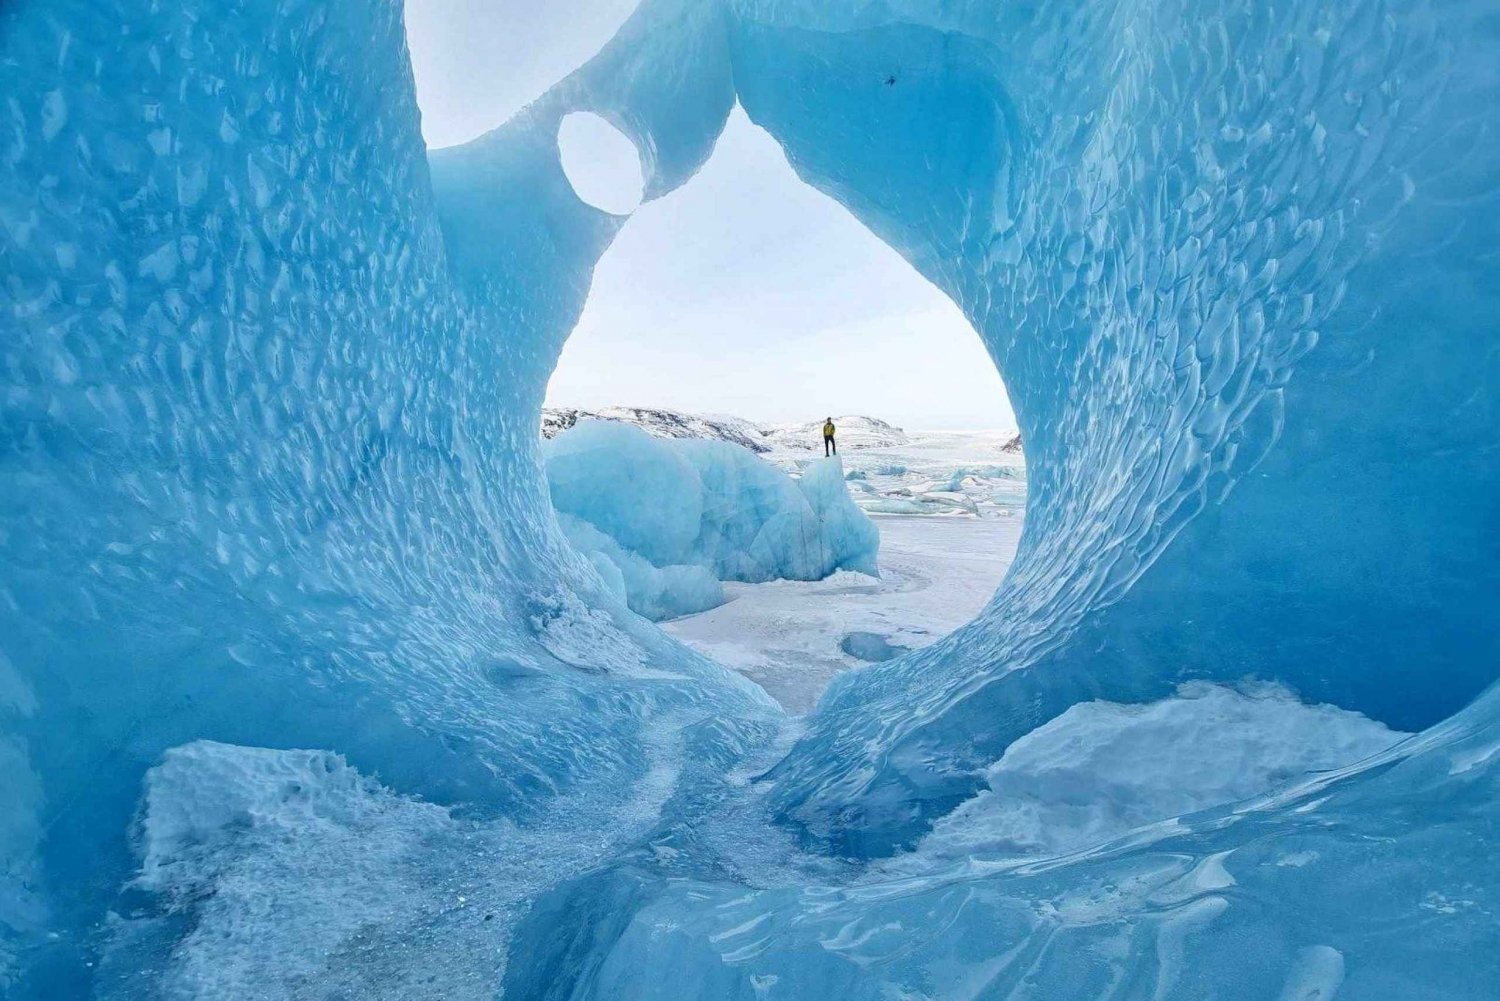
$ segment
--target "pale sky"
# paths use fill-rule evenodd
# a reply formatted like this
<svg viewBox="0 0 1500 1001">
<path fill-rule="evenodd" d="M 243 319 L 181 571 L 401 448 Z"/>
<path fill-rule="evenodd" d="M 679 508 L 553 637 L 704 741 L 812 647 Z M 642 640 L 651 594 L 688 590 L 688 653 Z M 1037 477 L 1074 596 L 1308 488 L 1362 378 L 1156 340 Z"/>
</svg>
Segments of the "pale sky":
<svg viewBox="0 0 1500 1001">
<path fill-rule="evenodd" d="M 768 423 L 811 421 L 828 414 L 868 414 L 910 429 L 1014 427 L 1014 419 L 1000 379 L 973 329 L 955 306 L 837 203 L 798 180 L 775 141 L 736 109 L 707 166 L 679 191 L 637 209 L 597 268 L 589 301 L 549 386 L 548 404 L 593 407 L 617 404 L 730 414 Z M 599 49 L 633 8 L 636 0 L 576 0 L 565 5 L 516 0 L 407 0 L 407 26 L 426 140 L 432 148 L 464 142 L 498 125 Z"/>
</svg>

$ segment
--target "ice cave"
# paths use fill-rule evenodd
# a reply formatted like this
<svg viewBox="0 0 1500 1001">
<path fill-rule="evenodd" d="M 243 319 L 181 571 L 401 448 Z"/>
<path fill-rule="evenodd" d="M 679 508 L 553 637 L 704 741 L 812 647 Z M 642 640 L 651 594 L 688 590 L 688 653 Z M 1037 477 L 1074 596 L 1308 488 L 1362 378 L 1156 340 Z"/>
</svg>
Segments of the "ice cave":
<svg viewBox="0 0 1500 1001">
<path fill-rule="evenodd" d="M 1500 16 L 1492 0 L 1042 0 L 645 0 L 597 55 L 491 133 L 430 155 L 421 137 L 400 0 L 3 0 L 0 24 L 0 992 L 9 998 L 999 999 L 1482 999 L 1500 992 L 1500 689 L 1495 688 L 1499 582 Z M 796 723 L 766 693 L 637 616 L 553 514 L 537 427 L 545 384 L 587 296 L 592 271 L 634 204 L 587 200 L 564 170 L 558 131 L 597 119 L 633 143 L 647 202 L 690 181 L 736 107 L 777 141 L 802 180 L 840 203 L 959 306 L 1004 374 L 1028 445 L 1030 504 L 1016 564 L 978 618 L 937 644 L 847 673 Z"/>
</svg>

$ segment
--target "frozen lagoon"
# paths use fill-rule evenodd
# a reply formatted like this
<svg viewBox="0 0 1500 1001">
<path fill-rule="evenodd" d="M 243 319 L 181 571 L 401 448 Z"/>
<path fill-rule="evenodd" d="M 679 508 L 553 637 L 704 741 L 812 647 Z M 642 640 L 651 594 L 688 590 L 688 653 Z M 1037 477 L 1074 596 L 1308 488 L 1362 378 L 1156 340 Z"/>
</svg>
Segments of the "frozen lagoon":
<svg viewBox="0 0 1500 1001">
<path fill-rule="evenodd" d="M 875 658 L 854 656 L 841 648 L 844 638 L 857 633 L 881 638 L 894 647 L 913 649 L 928 645 L 969 621 L 987 603 L 1013 558 L 1022 519 L 876 515 L 881 537 L 879 578 L 844 570 L 816 582 L 785 581 L 726 585 L 727 603 L 711 610 L 662 623 L 665 630 L 706 655 L 754 680 L 792 714 L 808 712 L 836 673 L 871 662 Z"/>
</svg>

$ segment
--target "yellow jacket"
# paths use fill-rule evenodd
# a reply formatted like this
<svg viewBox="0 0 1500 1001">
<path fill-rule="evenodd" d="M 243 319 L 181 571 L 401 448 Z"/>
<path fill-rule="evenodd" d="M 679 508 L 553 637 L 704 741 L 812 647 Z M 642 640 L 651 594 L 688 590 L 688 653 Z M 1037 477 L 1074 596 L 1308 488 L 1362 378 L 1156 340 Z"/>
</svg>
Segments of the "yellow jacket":
<svg viewBox="0 0 1500 1001">
<path fill-rule="evenodd" d="M 823 436 L 826 438 L 832 438 L 835 434 L 835 426 L 831 421 L 824 423 L 823 430 Z"/>
</svg>

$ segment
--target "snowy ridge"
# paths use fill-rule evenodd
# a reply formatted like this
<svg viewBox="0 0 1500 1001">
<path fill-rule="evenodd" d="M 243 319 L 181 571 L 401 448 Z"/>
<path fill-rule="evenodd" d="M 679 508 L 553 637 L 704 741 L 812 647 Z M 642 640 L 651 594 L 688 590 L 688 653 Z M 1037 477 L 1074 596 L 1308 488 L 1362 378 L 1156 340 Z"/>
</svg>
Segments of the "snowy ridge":
<svg viewBox="0 0 1500 1001">
<path fill-rule="evenodd" d="M 612 421 L 637 426 L 654 437 L 666 439 L 700 439 L 724 441 L 744 447 L 756 453 L 769 452 L 773 445 L 765 440 L 768 433 L 752 423 L 736 417 L 695 415 L 666 409 L 613 406 L 594 410 L 575 408 L 542 408 L 541 435 L 549 440 L 584 420 Z"/>
<path fill-rule="evenodd" d="M 660 408 L 612 406 L 596 409 L 565 407 L 545 407 L 542 411 L 540 432 L 544 438 L 551 439 L 583 420 L 601 420 L 635 425 L 657 438 L 698 439 L 726 441 L 762 454 L 777 449 L 815 450 L 821 447 L 823 419 L 797 424 L 762 426 L 746 419 L 729 415 L 701 415 Z M 844 449 L 879 448 L 910 444 L 913 437 L 900 428 L 880 419 L 859 415 L 834 416 L 839 446 Z M 1007 451 L 1018 451 L 1019 436 L 1013 440 L 1017 447 Z"/>
<path fill-rule="evenodd" d="M 911 439 L 904 430 L 879 419 L 857 415 L 833 416 L 839 447 L 847 449 L 861 449 L 875 447 L 888 447 L 909 444 Z M 779 447 L 814 450 L 821 447 L 823 420 L 798 424 L 775 426 L 765 432 Z"/>
</svg>

